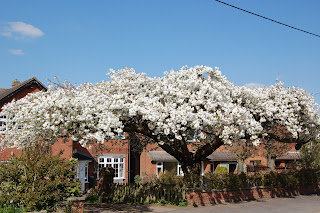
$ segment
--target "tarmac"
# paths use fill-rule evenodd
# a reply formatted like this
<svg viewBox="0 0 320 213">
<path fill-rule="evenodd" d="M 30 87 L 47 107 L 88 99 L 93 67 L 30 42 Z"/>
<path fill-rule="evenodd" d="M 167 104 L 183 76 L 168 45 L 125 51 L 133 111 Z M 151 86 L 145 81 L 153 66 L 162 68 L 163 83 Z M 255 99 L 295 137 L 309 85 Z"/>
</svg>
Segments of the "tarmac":
<svg viewBox="0 0 320 213">
<path fill-rule="evenodd" d="M 108 213 L 115 212 L 119 213 L 138 212 L 149 212 L 159 213 L 157 212 L 176 213 L 200 212 L 204 213 L 208 212 L 229 213 L 293 213 L 320 213 L 320 196 L 316 195 L 311 195 L 307 196 L 300 196 L 281 198 L 271 198 L 263 199 L 252 201 L 246 201 L 235 203 L 231 203 L 212 205 L 194 207 L 192 206 L 185 207 L 162 205 L 138 205 L 116 204 L 90 204 L 85 207 L 85 212 L 90 213 Z"/>
</svg>

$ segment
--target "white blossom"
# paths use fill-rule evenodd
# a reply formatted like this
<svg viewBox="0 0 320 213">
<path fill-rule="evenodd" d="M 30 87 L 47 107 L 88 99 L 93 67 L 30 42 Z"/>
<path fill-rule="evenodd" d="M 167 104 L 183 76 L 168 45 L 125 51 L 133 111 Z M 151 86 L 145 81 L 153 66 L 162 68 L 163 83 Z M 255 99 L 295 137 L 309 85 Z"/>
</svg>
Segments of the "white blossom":
<svg viewBox="0 0 320 213">
<path fill-rule="evenodd" d="M 0 115 L 6 115 L 8 121 L 4 137 L 0 143 L 0 146 L 11 147 L 25 147 L 39 140 L 44 140 L 54 143 L 58 137 L 69 137 L 84 144 L 89 140 L 95 140 L 102 143 L 108 138 L 121 134 L 127 121 L 133 120 L 139 125 L 143 123 L 159 138 L 172 136 L 177 140 L 183 140 L 186 136 L 187 129 L 201 130 L 200 139 L 206 139 L 207 135 L 204 130 L 208 129 L 215 135 L 219 136 L 226 144 L 230 144 L 238 138 L 242 138 L 249 134 L 253 143 L 258 144 L 258 135 L 268 136 L 263 126 L 268 122 L 285 127 L 295 138 L 300 133 L 304 133 L 313 138 L 318 138 L 319 116 L 317 107 L 311 95 L 299 88 L 285 88 L 281 83 L 267 88 L 250 89 L 235 86 L 224 77 L 219 70 L 204 66 L 198 66 L 191 68 L 183 67 L 178 72 L 170 71 L 163 77 L 154 78 L 148 77 L 143 73 L 137 73 L 132 69 L 126 68 L 116 71 L 111 69 L 109 73 L 110 81 L 102 81 L 94 85 L 89 83 L 80 85 L 76 88 L 49 90 L 45 92 L 32 93 L 21 99 L 5 105 Z"/>
</svg>

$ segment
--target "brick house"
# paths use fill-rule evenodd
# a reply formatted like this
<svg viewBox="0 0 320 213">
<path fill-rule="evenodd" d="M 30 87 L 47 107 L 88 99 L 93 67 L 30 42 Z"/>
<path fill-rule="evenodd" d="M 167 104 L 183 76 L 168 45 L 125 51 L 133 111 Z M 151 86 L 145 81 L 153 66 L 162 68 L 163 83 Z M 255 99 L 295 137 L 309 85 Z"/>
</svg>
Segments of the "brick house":
<svg viewBox="0 0 320 213">
<path fill-rule="evenodd" d="M 12 87 L 10 88 L 0 88 L 0 113 L 2 108 L 6 103 L 12 102 L 10 101 L 15 100 L 16 100 L 20 99 L 24 97 L 29 93 L 33 93 L 38 92 L 43 90 L 46 91 L 47 89 L 43 84 L 34 77 L 32 78 L 27 80 L 23 82 L 22 83 L 15 79 L 12 83 Z M 23 150 L 13 149 L 6 149 L 1 152 L 0 153 L 0 162 L 4 162 L 12 156 L 15 155 L 20 155 L 22 151 Z M 2 127 L 6 125 L 6 118 L 7 117 L 4 116 L 0 117 L 0 127 Z M 1 136 L 1 131 L 0 133 L 0 138 Z"/>
<path fill-rule="evenodd" d="M 128 133 L 116 139 L 109 139 L 103 144 L 90 143 L 84 148 L 78 143 L 69 139 L 66 142 L 60 139 L 52 147 L 52 154 L 56 155 L 62 151 L 62 158 L 69 159 L 72 157 L 78 159 L 77 177 L 82 183 L 82 190 L 84 191 L 92 187 L 96 179 L 99 178 L 99 168 L 104 167 L 113 167 L 115 170 L 114 182 L 122 182 L 124 183 L 133 182 L 136 175 L 140 175 L 144 181 L 148 181 L 149 176 L 157 175 L 162 172 L 169 171 L 176 173 L 178 175 L 183 175 L 181 167 L 179 163 L 176 159 L 154 144 L 149 144 L 144 148 L 137 148 L 137 143 L 134 142 L 134 137 Z M 48 89 L 42 83 L 35 78 L 31 78 L 21 83 L 16 80 L 12 82 L 12 87 L 8 89 L 0 89 L 0 111 L 3 105 L 15 99 L 19 99 L 24 97 L 29 93 L 37 92 Z M 223 147 L 221 147 L 205 159 L 202 159 L 202 164 L 201 173 L 214 172 L 218 166 L 226 167 L 229 172 L 235 172 L 237 165 L 237 158 L 232 152 L 228 151 Z M 298 160 L 300 157 L 298 153 L 291 151 L 280 157 L 276 161 L 277 166 L 286 168 L 291 165 L 293 160 Z M 0 162 L 6 162 L 12 155 L 20 155 L 24 151 L 13 148 L 8 148 L 0 152 Z M 260 156 L 256 156 L 246 159 L 245 163 L 249 166 L 260 161 L 259 165 L 267 165 L 266 157 Z M 1 117 L 0 122 L 1 126 L 5 125 L 5 117 Z M 190 151 L 193 151 L 190 146 Z"/>
</svg>

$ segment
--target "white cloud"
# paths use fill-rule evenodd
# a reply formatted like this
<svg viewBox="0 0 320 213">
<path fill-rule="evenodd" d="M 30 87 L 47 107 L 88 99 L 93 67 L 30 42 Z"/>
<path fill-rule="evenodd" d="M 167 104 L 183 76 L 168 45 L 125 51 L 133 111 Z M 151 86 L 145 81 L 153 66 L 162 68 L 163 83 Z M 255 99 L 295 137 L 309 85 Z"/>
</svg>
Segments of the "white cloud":
<svg viewBox="0 0 320 213">
<path fill-rule="evenodd" d="M 246 87 L 250 89 L 261 88 L 263 88 L 268 87 L 266 85 L 258 83 L 248 83 L 244 85 Z"/>
<path fill-rule="evenodd" d="M 12 37 L 17 38 L 22 37 L 22 38 L 26 37 L 35 38 L 43 36 L 44 34 L 41 30 L 33 26 L 34 25 L 27 24 L 23 22 L 10 22 L 9 21 L 8 26 L 5 27 L 3 32 L 1 32 L 1 35 L 7 37 Z"/>
<path fill-rule="evenodd" d="M 10 49 L 7 51 L 14 55 L 21 55 L 19 56 L 24 55 L 24 52 L 20 49 Z"/>
</svg>

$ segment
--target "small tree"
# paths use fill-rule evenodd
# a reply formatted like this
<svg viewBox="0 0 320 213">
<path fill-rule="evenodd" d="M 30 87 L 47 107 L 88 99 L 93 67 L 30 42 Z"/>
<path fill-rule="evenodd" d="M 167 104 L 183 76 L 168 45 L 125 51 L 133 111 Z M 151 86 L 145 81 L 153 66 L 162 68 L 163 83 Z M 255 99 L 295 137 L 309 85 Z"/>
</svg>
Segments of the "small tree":
<svg viewBox="0 0 320 213">
<path fill-rule="evenodd" d="M 300 151 L 302 160 L 301 162 L 301 166 L 304 168 L 309 169 L 314 169 L 319 170 L 320 168 L 320 143 L 315 141 L 311 142 L 311 143 L 303 145 Z"/>
<path fill-rule="evenodd" d="M 271 171 L 275 170 L 276 166 L 275 161 L 277 157 L 282 155 L 288 151 L 289 145 L 286 143 L 281 143 L 272 139 L 270 140 L 263 140 L 261 146 L 262 144 L 264 155 L 266 156 L 267 160 L 267 162 L 268 170 Z"/>
<path fill-rule="evenodd" d="M 10 159 L 8 163 L 0 164 L 0 206 L 7 206 L 24 207 L 28 210 L 40 210 L 42 209 L 53 210 L 55 203 L 68 197 L 80 194 L 81 184 L 75 181 L 73 168 L 77 162 L 76 160 L 68 160 L 60 159 L 60 155 L 52 156 L 49 149 L 38 145 L 37 147 L 29 148 L 25 150 L 22 156 Z"/>
<path fill-rule="evenodd" d="M 237 161 L 238 165 L 237 168 L 237 173 L 241 173 L 246 172 L 245 167 L 245 160 L 253 155 L 256 150 L 256 146 L 252 146 L 254 145 L 252 143 L 248 143 L 244 140 L 241 140 L 236 143 L 234 143 L 227 149 L 229 150 L 237 156 Z"/>
</svg>

